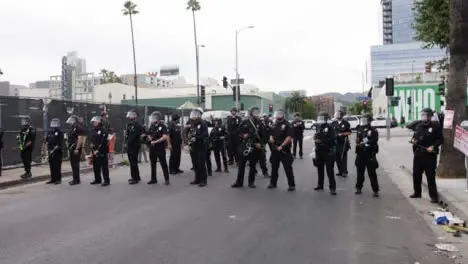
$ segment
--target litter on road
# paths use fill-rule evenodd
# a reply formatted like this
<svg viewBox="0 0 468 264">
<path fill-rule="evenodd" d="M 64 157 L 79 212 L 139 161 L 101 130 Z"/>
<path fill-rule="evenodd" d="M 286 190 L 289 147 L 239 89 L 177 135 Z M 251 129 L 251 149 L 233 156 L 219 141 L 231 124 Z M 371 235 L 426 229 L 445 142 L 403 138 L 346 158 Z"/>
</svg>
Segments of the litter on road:
<svg viewBox="0 0 468 264">
<path fill-rule="evenodd" d="M 436 244 L 435 247 L 440 250 L 450 252 L 458 252 L 459 250 L 454 246 L 450 244 Z"/>
</svg>

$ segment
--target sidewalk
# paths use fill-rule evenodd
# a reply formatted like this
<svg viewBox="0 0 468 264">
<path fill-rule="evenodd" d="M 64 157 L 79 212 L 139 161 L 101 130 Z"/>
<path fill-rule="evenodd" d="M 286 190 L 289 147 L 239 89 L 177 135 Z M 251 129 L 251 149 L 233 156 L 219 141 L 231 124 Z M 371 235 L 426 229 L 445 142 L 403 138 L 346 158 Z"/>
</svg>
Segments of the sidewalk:
<svg viewBox="0 0 468 264">
<path fill-rule="evenodd" d="M 409 130 L 396 128 L 391 130 L 391 138 L 388 142 L 386 139 L 386 130 L 379 131 L 381 136 L 379 140 L 380 149 L 379 158 L 379 162 L 385 167 L 391 169 L 399 168 L 403 173 L 404 171 L 411 180 L 412 174 L 412 169 L 413 155 L 411 147 L 409 143 L 412 132 Z M 437 185 L 440 198 L 459 213 L 464 219 L 468 219 L 468 196 L 467 179 L 445 179 L 437 178 Z M 423 185 L 427 186 L 425 177 L 423 174 Z M 427 194 L 423 195 L 427 198 Z"/>
<path fill-rule="evenodd" d="M 18 168 L 6 170 L 2 170 L 2 175 L 0 178 L 0 189 L 4 189 L 12 186 L 31 183 L 48 180 L 50 176 L 49 164 L 44 164 L 31 167 L 32 178 L 24 180 L 19 177 L 24 173 L 24 168 Z M 70 161 L 67 160 L 62 162 L 62 177 L 67 177 L 71 176 L 71 168 Z M 115 166 L 122 165 L 126 159 L 122 158 L 122 154 L 115 154 L 114 157 L 113 164 L 109 164 L 110 169 Z M 80 170 L 81 174 L 87 173 L 92 171 L 92 167 L 86 162 L 81 162 L 80 166 Z"/>
</svg>

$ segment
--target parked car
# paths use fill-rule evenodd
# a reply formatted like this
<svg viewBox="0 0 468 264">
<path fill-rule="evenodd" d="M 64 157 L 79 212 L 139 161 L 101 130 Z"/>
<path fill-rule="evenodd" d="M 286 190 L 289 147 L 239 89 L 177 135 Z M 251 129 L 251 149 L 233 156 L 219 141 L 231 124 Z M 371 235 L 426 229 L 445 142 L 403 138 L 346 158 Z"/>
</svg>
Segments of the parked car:
<svg viewBox="0 0 468 264">
<path fill-rule="evenodd" d="M 351 130 L 355 130 L 359 124 L 359 117 L 354 115 L 347 115 L 349 116 L 344 116 L 344 118 L 343 119 L 349 122 Z"/>
<path fill-rule="evenodd" d="M 376 118 L 371 122 L 371 126 L 377 128 L 385 128 L 387 126 L 386 122 L 386 118 L 382 117 L 378 117 Z"/>
<path fill-rule="evenodd" d="M 313 129 L 314 123 L 315 125 L 315 120 L 310 119 L 307 119 L 303 120 L 304 124 L 306 130 L 310 130 Z"/>
</svg>

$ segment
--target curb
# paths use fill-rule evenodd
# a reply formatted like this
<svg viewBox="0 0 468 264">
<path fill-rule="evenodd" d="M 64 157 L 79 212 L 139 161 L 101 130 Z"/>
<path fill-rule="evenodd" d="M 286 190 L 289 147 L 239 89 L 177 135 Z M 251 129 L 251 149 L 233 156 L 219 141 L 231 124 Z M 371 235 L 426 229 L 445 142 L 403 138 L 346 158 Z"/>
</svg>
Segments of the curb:
<svg viewBox="0 0 468 264">
<path fill-rule="evenodd" d="M 44 181 L 48 180 L 50 178 L 50 174 L 46 174 L 44 175 L 34 176 L 29 179 L 23 179 L 19 178 L 14 180 L 3 182 L 0 183 L 0 190 L 6 189 L 15 186 L 25 185 Z M 72 172 L 71 170 L 67 170 L 67 171 L 62 172 L 62 178 L 66 178 L 72 176 Z M 111 166 L 120 166 L 125 165 L 126 161 L 122 161 L 117 163 L 111 164 L 109 164 L 109 169 L 112 169 Z M 92 172 L 94 168 L 86 168 L 84 169 L 80 169 L 80 174 Z"/>
<path fill-rule="evenodd" d="M 460 218 L 463 219 L 468 219 L 468 215 L 460 209 L 445 195 L 439 191 L 438 192 L 440 207 L 444 207 L 449 209 L 449 210 Z M 412 170 L 408 168 L 403 165 L 400 165 L 400 168 L 410 176 L 412 177 Z M 423 180 L 422 185 L 425 191 L 428 192 L 427 182 L 426 184 Z"/>
</svg>

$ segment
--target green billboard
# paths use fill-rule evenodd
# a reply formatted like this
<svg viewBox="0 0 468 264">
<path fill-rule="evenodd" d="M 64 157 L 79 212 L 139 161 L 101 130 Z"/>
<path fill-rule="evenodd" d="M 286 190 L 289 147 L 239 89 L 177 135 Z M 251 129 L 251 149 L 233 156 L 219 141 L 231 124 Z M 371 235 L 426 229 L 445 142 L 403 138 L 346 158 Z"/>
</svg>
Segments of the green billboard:
<svg viewBox="0 0 468 264">
<path fill-rule="evenodd" d="M 394 91 L 394 97 L 401 97 L 397 106 L 390 106 L 390 114 L 395 117 L 397 121 L 400 121 L 402 116 L 408 121 L 419 119 L 419 115 L 420 111 L 424 108 L 430 108 L 436 111 L 441 111 L 440 98 L 438 94 L 438 84 L 430 84 L 428 85 L 416 85 L 395 86 Z M 411 96 L 411 105 L 408 104 L 407 101 Z"/>
</svg>

